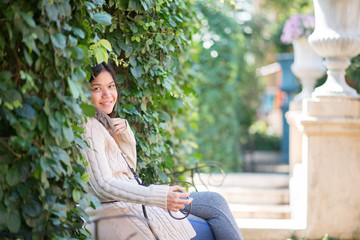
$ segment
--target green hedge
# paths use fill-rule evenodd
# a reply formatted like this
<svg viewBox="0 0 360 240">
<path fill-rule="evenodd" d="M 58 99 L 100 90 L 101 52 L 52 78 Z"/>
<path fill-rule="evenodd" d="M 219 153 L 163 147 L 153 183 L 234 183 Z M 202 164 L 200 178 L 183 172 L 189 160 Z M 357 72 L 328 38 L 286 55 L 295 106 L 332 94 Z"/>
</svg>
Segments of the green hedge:
<svg viewBox="0 0 360 240">
<path fill-rule="evenodd" d="M 123 62 L 117 68 L 121 100 L 120 116 L 128 119 L 134 129 L 138 145 L 138 165 L 141 169 L 140 174 L 142 179 L 147 183 L 159 181 L 169 181 L 167 176 L 171 176 L 176 166 L 191 164 L 191 151 L 182 151 L 192 143 L 188 141 L 192 135 L 188 130 L 190 126 L 186 124 L 191 122 L 191 113 L 192 107 L 188 100 L 195 93 L 193 89 L 196 82 L 190 71 L 188 49 L 192 35 L 196 30 L 196 24 L 192 6 L 188 1 L 146 1 L 135 4 L 130 0 L 128 5 L 118 4 L 114 1 L 109 1 L 108 12 L 117 17 L 102 36 L 109 40 L 116 56 L 116 61 Z"/>
<path fill-rule="evenodd" d="M 0 103 L 0 232 L 34 232 L 73 227 L 84 221 L 80 218 L 86 216 L 82 209 L 97 203 L 87 192 L 87 183 L 89 176 L 85 171 L 85 162 L 78 149 L 87 145 L 81 137 L 84 113 L 94 110 L 86 104 L 88 95 L 86 88 L 89 76 L 90 54 L 95 54 L 99 60 L 109 58 L 117 66 L 118 76 L 117 81 L 120 85 L 122 106 L 118 114 L 127 118 L 133 125 L 138 142 L 140 170 L 146 182 L 165 181 L 172 168 L 178 164 L 186 162 L 183 150 L 178 147 L 189 139 L 188 127 L 178 123 L 190 120 L 191 105 L 185 100 L 193 94 L 192 77 L 188 72 L 187 47 L 193 31 L 193 13 L 189 3 L 177 0 L 171 1 L 131 0 L 127 1 L 81 0 L 44 0 L 40 1 L 2 0 L 0 14 Z M 51 233 L 46 237 L 38 235 L 32 239 L 68 239 L 72 238 L 85 239 L 90 235 L 81 228 Z M 92 51 L 87 50 L 92 45 Z"/>
</svg>

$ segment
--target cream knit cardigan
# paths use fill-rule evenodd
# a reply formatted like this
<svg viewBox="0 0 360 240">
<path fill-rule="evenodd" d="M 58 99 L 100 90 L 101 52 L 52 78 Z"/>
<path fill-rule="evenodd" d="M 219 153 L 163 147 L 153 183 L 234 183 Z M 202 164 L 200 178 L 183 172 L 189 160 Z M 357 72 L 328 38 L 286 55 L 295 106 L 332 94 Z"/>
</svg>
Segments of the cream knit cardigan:
<svg viewBox="0 0 360 240">
<path fill-rule="evenodd" d="M 90 175 L 90 186 L 89 191 L 103 202 L 115 200 L 119 202 L 102 204 L 97 210 L 87 209 L 87 212 L 90 216 L 90 221 L 97 218 L 125 214 L 138 216 L 143 218 L 143 214 L 141 204 L 146 205 L 149 218 L 154 230 L 161 240 L 187 240 L 193 238 L 196 234 L 188 220 L 176 220 L 172 218 L 166 210 L 167 202 L 167 194 L 170 187 L 163 185 L 151 185 L 147 187 L 138 185 L 121 154 L 121 152 L 126 156 L 126 160 L 132 168 L 136 169 L 136 144 L 134 135 L 128 124 L 126 130 L 118 135 L 120 142 L 120 148 L 102 124 L 94 118 L 88 118 L 84 126 L 85 130 L 84 136 L 89 145 L 88 149 L 82 151 L 88 162 L 86 168 Z M 98 225 L 98 239 L 110 240 L 113 239 L 154 239 L 147 225 L 140 219 L 133 217 L 122 218 L 100 221 Z M 87 226 L 91 232 L 94 232 L 94 225 Z"/>
</svg>

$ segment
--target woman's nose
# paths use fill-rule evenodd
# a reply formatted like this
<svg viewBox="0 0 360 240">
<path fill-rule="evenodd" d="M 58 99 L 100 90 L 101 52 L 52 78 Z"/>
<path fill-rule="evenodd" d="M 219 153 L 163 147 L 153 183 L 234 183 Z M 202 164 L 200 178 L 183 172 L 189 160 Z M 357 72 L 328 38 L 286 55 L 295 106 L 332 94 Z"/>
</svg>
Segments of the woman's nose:
<svg viewBox="0 0 360 240">
<path fill-rule="evenodd" d="M 102 97 L 107 97 L 111 95 L 109 90 L 106 88 L 104 89 L 103 89 L 102 93 Z"/>
</svg>

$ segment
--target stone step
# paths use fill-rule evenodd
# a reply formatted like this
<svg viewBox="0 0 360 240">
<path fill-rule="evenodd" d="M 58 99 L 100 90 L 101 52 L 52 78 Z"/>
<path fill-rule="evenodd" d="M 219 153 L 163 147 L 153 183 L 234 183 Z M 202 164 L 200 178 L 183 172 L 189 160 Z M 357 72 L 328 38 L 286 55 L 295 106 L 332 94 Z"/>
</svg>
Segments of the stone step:
<svg viewBox="0 0 360 240">
<path fill-rule="evenodd" d="M 194 175 L 194 182 L 197 187 L 201 185 L 205 186 L 220 187 L 228 187 L 233 186 L 251 188 L 288 188 L 289 184 L 289 175 L 281 173 L 242 173 L 214 174 L 203 173 Z"/>
<path fill-rule="evenodd" d="M 253 219 L 237 218 L 236 221 L 239 228 L 245 240 L 270 240 L 289 239 L 294 233 L 301 235 L 306 227 L 306 222 L 296 220 L 292 219 Z"/>
<path fill-rule="evenodd" d="M 266 188 L 263 189 L 257 188 L 229 187 L 213 187 L 197 186 L 198 191 L 211 191 L 220 193 L 229 203 L 250 204 L 267 204 L 280 205 L 289 204 L 289 189 L 287 188 L 272 189 Z"/>
<path fill-rule="evenodd" d="M 288 205 L 265 205 L 245 204 L 229 204 L 230 209 L 234 217 L 238 219 L 290 219 L 291 217 L 290 210 L 290 206 Z"/>
<path fill-rule="evenodd" d="M 252 172 L 263 173 L 281 173 L 288 174 L 289 172 L 289 165 L 287 164 L 281 164 L 263 163 L 256 163 L 251 166 L 252 168 Z"/>
</svg>

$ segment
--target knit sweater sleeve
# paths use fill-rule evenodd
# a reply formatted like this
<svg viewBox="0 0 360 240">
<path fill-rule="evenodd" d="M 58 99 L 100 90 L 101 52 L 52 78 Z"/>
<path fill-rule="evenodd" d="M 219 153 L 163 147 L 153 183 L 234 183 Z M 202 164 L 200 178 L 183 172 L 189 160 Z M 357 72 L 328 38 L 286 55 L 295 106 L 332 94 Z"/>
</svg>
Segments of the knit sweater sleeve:
<svg viewBox="0 0 360 240">
<path fill-rule="evenodd" d="M 133 181 L 129 181 L 114 177 L 113 172 L 109 164 L 109 158 L 108 160 L 106 151 L 110 150 L 106 146 L 109 140 L 107 134 L 107 130 L 95 119 L 89 119 L 85 126 L 86 131 L 85 136 L 90 148 L 83 153 L 88 161 L 87 169 L 90 175 L 90 183 L 93 189 L 100 197 L 111 200 L 116 200 L 128 202 L 138 203 L 151 206 L 155 206 L 166 209 L 167 203 L 167 194 L 170 187 L 163 185 L 151 185 L 147 187 L 139 185 Z"/>
</svg>

